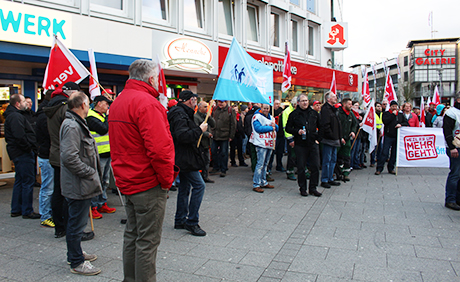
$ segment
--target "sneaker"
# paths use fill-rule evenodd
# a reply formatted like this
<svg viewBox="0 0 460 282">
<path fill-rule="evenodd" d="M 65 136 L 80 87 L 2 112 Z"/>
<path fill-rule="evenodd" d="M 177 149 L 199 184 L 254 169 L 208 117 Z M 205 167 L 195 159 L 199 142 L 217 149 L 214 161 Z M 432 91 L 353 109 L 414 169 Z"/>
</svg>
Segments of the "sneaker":
<svg viewBox="0 0 460 282">
<path fill-rule="evenodd" d="M 25 219 L 37 219 L 41 218 L 40 214 L 33 212 L 28 215 L 22 215 L 22 218 Z"/>
<path fill-rule="evenodd" d="M 102 271 L 98 268 L 94 267 L 91 263 L 91 262 L 85 260 L 84 262 L 75 268 L 71 268 L 71 273 L 79 274 L 84 275 L 88 275 L 88 276 L 100 274 L 99 273 Z"/>
<path fill-rule="evenodd" d="M 274 186 L 267 183 L 266 185 L 262 186 L 261 187 L 261 188 L 272 189 L 274 188 Z"/>
<path fill-rule="evenodd" d="M 116 208 L 112 208 L 108 207 L 107 203 L 105 203 L 97 210 L 101 213 L 114 213 L 116 210 Z"/>
<path fill-rule="evenodd" d="M 97 207 L 93 207 L 91 208 L 92 218 L 94 219 L 98 219 L 102 218 L 102 215 L 98 212 Z"/>
<path fill-rule="evenodd" d="M 39 224 L 41 224 L 41 226 L 45 227 L 54 228 L 55 226 L 55 224 L 52 218 L 48 218 L 50 219 L 47 219 L 43 221 Z"/>
<path fill-rule="evenodd" d="M 91 262 L 96 260 L 97 259 L 97 255 L 93 254 L 88 254 L 84 251 L 83 250 L 83 254 L 85 261 L 87 261 Z M 71 264 L 68 260 L 67 263 L 68 264 L 70 265 Z"/>
<path fill-rule="evenodd" d="M 192 235 L 197 236 L 206 236 L 206 232 L 204 230 L 203 231 L 199 225 L 192 225 L 184 224 L 184 226 L 186 230 L 191 232 Z"/>
</svg>

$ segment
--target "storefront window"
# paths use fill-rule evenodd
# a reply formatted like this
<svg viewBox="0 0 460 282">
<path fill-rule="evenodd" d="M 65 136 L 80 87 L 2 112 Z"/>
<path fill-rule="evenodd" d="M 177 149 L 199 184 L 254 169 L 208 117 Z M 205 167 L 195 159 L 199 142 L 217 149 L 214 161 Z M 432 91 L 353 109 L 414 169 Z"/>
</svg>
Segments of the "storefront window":
<svg viewBox="0 0 460 282">
<path fill-rule="evenodd" d="M 247 39 L 257 42 L 259 41 L 258 36 L 259 32 L 258 11 L 258 7 L 254 6 L 252 6 L 248 4 L 247 9 Z"/>
<path fill-rule="evenodd" d="M 233 24 L 234 20 L 233 16 L 234 6 L 233 2 L 230 0 L 219 0 L 218 2 L 219 16 L 218 18 L 219 22 L 219 33 L 225 34 L 231 36 L 233 36 Z"/>
<path fill-rule="evenodd" d="M 143 0 L 142 3 L 142 16 L 148 19 L 149 18 L 160 20 L 167 20 L 168 18 L 168 1 L 166 0 Z"/>
<path fill-rule="evenodd" d="M 198 29 L 196 28 L 202 29 L 204 25 L 203 26 L 204 20 L 204 15 L 203 10 L 204 6 L 202 0 L 184 0 L 184 23 L 186 27 L 193 29 Z"/>
</svg>

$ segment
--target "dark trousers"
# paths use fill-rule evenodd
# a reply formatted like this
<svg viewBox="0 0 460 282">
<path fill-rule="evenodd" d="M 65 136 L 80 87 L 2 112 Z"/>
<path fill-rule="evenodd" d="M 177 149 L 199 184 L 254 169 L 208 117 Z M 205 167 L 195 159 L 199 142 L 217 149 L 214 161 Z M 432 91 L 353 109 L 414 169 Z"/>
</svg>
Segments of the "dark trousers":
<svg viewBox="0 0 460 282">
<path fill-rule="evenodd" d="M 203 196 L 205 191 L 205 183 L 200 175 L 199 171 L 180 171 L 179 175 L 180 181 L 178 188 L 177 203 L 175 219 L 175 224 L 198 225 L 199 221 L 199 211 L 202 201 Z"/>
<path fill-rule="evenodd" d="M 306 193 L 307 181 L 305 173 L 305 169 L 308 163 L 311 174 L 310 173 L 309 191 L 315 191 L 319 181 L 319 162 L 320 164 L 319 155 L 319 144 L 314 144 L 308 147 L 296 146 L 294 147 L 296 158 L 297 164 L 298 180 L 299 190 Z"/>
<path fill-rule="evenodd" d="M 388 155 L 390 154 L 390 158 L 387 167 L 389 172 L 393 171 L 395 167 L 397 148 L 397 140 L 395 137 L 391 137 L 385 136 L 384 139 L 382 152 L 381 156 L 378 157 L 377 170 L 378 171 L 382 172 Z M 391 149 L 391 155 L 390 152 L 390 147 Z"/>
<path fill-rule="evenodd" d="M 251 162 L 251 166 L 252 172 L 254 172 L 257 164 L 257 154 L 255 146 L 252 143 L 248 142 L 248 144 L 250 152 Z"/>
<path fill-rule="evenodd" d="M 377 148 L 374 148 L 370 156 L 371 158 L 370 164 L 375 164 L 376 162 L 380 157 L 382 150 L 383 145 L 381 141 L 381 138 L 378 139 L 378 143 L 376 147 Z"/>
<path fill-rule="evenodd" d="M 66 236 L 67 248 L 67 259 L 71 264 L 71 268 L 74 268 L 81 264 L 85 261 L 81 247 L 81 238 L 84 230 L 87 224 L 89 214 L 89 210 L 91 205 L 91 199 L 80 200 L 70 199 L 66 198 L 67 203 L 68 207 L 68 220 Z"/>
<path fill-rule="evenodd" d="M 296 156 L 294 148 L 288 145 L 287 147 L 288 155 L 286 171 L 287 174 L 292 174 L 294 173 L 294 169 L 296 166 Z"/>
<path fill-rule="evenodd" d="M 54 169 L 54 189 L 53 194 L 51 200 L 51 204 L 53 216 L 53 220 L 55 224 L 55 234 L 61 233 L 66 231 L 67 227 L 68 213 L 68 209 L 67 202 L 62 194 L 61 188 L 60 177 L 60 166 L 52 166 Z"/>
<path fill-rule="evenodd" d="M 244 137 L 235 135 L 234 139 L 230 142 L 230 158 L 231 164 L 236 164 L 235 155 L 235 150 L 239 151 L 238 152 L 238 159 L 240 164 L 244 163 L 243 150 L 242 152 L 243 138 Z"/>
<path fill-rule="evenodd" d="M 229 141 L 227 140 L 213 140 L 211 147 L 211 151 L 213 162 L 213 170 L 215 170 L 220 171 L 225 173 L 228 169 L 228 157 Z"/>
<path fill-rule="evenodd" d="M 275 148 L 276 160 L 276 169 L 278 170 L 282 170 L 283 168 L 282 159 L 283 157 L 286 144 L 284 134 L 280 136 L 277 136 Z"/>
<path fill-rule="evenodd" d="M 33 207 L 33 189 L 35 181 L 35 158 L 33 152 L 22 154 L 22 155 L 13 159 L 15 167 L 15 180 L 13 190 L 11 205 L 11 213 L 20 213 L 23 215 L 28 215 L 34 212 Z"/>
<path fill-rule="evenodd" d="M 123 253 L 123 258 L 124 282 L 147 281 L 156 281 L 156 262 L 157 250 L 161 240 L 162 227 L 164 219 L 167 196 L 167 192 L 158 185 L 146 191 L 130 195 L 126 195 L 126 206 L 127 222 L 124 234 Z"/>
</svg>

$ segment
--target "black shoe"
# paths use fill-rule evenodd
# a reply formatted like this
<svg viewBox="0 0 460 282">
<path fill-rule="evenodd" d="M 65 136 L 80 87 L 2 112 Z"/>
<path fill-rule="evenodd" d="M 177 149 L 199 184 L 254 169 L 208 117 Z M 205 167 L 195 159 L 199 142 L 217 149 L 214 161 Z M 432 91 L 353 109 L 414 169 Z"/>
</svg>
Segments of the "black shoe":
<svg viewBox="0 0 460 282">
<path fill-rule="evenodd" d="M 328 184 L 330 184 L 332 186 L 340 186 L 340 182 L 333 181 L 329 181 Z"/>
<path fill-rule="evenodd" d="M 381 171 L 377 171 L 373 174 L 378 175 L 382 174 L 381 173 Z"/>
<path fill-rule="evenodd" d="M 309 194 L 305 191 L 300 191 L 300 195 L 304 197 L 307 197 L 308 195 Z"/>
<path fill-rule="evenodd" d="M 210 171 L 209 174 L 212 175 L 216 175 L 220 173 L 220 171 L 216 170 L 214 170 L 214 169 Z"/>
<path fill-rule="evenodd" d="M 95 235 L 93 231 L 89 231 L 91 232 L 83 232 L 81 239 L 81 241 L 88 241 L 93 239 Z"/>
<path fill-rule="evenodd" d="M 112 193 L 118 195 L 118 190 L 117 189 L 113 189 L 112 187 Z"/>
<path fill-rule="evenodd" d="M 66 236 L 66 231 L 62 231 L 60 232 L 56 232 L 55 234 L 55 238 L 60 238 Z"/>
<path fill-rule="evenodd" d="M 460 206 L 456 203 L 452 202 L 448 203 L 445 203 L 445 207 L 450 209 L 458 211 L 460 210 Z"/>
<path fill-rule="evenodd" d="M 314 196 L 317 197 L 321 197 L 322 195 L 322 193 L 321 193 L 316 190 L 311 190 L 310 189 L 309 194 Z"/>
<path fill-rule="evenodd" d="M 247 164 L 243 162 L 244 163 L 240 163 L 239 166 L 246 167 L 248 167 L 248 164 Z"/>
<path fill-rule="evenodd" d="M 355 166 L 357 167 L 353 167 L 353 170 L 359 170 L 363 169 L 359 166 Z"/>
<path fill-rule="evenodd" d="M 329 183 L 325 182 L 321 182 L 321 187 L 327 188 L 331 188 L 331 185 Z"/>
<path fill-rule="evenodd" d="M 395 175 L 397 173 L 393 170 L 391 171 L 389 171 L 389 173 Z"/>
<path fill-rule="evenodd" d="M 185 224 L 181 223 L 183 224 L 176 224 L 174 225 L 174 229 L 185 229 Z"/>
<path fill-rule="evenodd" d="M 174 186 L 170 186 L 172 187 L 168 190 L 173 191 L 177 191 L 177 187 L 173 185 Z"/>
<path fill-rule="evenodd" d="M 191 232 L 192 235 L 197 236 L 206 236 L 206 232 L 204 230 L 203 231 L 199 225 L 190 225 L 184 224 L 184 226 L 186 230 Z"/>
<path fill-rule="evenodd" d="M 13 217 L 17 217 L 22 215 L 22 213 L 20 212 L 18 213 L 12 213 L 10 214 L 12 218 Z"/>
<path fill-rule="evenodd" d="M 31 214 L 27 215 L 22 215 L 22 218 L 25 219 L 39 219 L 41 217 L 40 214 L 33 212 Z"/>
<path fill-rule="evenodd" d="M 235 163 L 230 165 L 233 167 L 237 167 L 239 166 Z"/>
<path fill-rule="evenodd" d="M 226 172 L 221 172 L 220 175 L 220 177 L 225 177 L 226 176 Z"/>
<path fill-rule="evenodd" d="M 203 182 L 208 183 L 215 183 L 215 181 L 208 178 L 203 180 L 205 181 Z"/>
</svg>

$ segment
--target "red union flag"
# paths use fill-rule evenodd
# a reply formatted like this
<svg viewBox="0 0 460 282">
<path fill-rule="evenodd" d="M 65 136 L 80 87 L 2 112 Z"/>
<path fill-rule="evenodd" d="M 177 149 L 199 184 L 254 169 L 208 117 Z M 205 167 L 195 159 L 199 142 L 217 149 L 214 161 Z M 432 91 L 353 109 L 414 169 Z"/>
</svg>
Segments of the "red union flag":
<svg viewBox="0 0 460 282">
<path fill-rule="evenodd" d="M 364 118 L 364 122 L 362 127 L 363 131 L 367 132 L 369 135 L 370 147 L 370 152 L 372 152 L 377 144 L 377 133 L 376 120 L 375 113 L 374 102 L 372 99 L 370 102 L 369 108 Z"/>
<path fill-rule="evenodd" d="M 332 83 L 331 81 L 330 91 L 336 95 L 337 95 L 336 81 L 335 74 L 335 70 L 333 73 Z"/>
<path fill-rule="evenodd" d="M 158 85 L 159 99 L 161 104 L 167 109 L 168 98 L 167 97 L 167 87 L 164 73 L 158 54 L 157 57 L 157 61 L 159 70 L 158 81 Z"/>
<path fill-rule="evenodd" d="M 283 73 L 282 92 L 286 92 L 290 87 L 291 89 L 291 77 L 292 79 L 291 70 L 291 66 L 290 53 L 288 47 L 288 42 L 286 42 L 285 46 L 285 54 L 283 68 Z"/>
<path fill-rule="evenodd" d="M 366 68 L 365 71 L 365 78 L 363 83 L 362 94 L 362 98 L 365 103 L 366 107 L 369 103 L 371 98 L 370 96 L 369 85 L 368 74 Z"/>
<path fill-rule="evenodd" d="M 88 70 L 84 67 L 78 59 L 61 43 L 57 37 L 53 37 L 53 42 L 48 63 L 45 72 L 43 86 L 44 90 L 61 88 L 65 83 L 71 81 L 77 83 L 77 84 L 87 77 L 89 74 Z"/>
<path fill-rule="evenodd" d="M 438 86 L 436 85 L 434 93 L 433 100 L 432 102 L 436 104 L 437 105 L 441 104 L 439 91 L 438 90 Z"/>
<path fill-rule="evenodd" d="M 90 68 L 92 76 L 90 76 L 89 90 L 91 97 L 92 101 L 97 96 L 101 95 L 100 89 L 96 80 L 98 79 L 97 71 L 94 53 L 93 49 L 89 49 L 88 52 L 89 59 L 90 63 Z"/>
<path fill-rule="evenodd" d="M 390 74 L 389 70 L 387 73 L 384 98 L 388 100 L 387 108 L 384 110 L 389 110 L 389 106 L 392 100 L 397 101 L 396 94 L 394 88 L 394 87 Z"/>
</svg>

